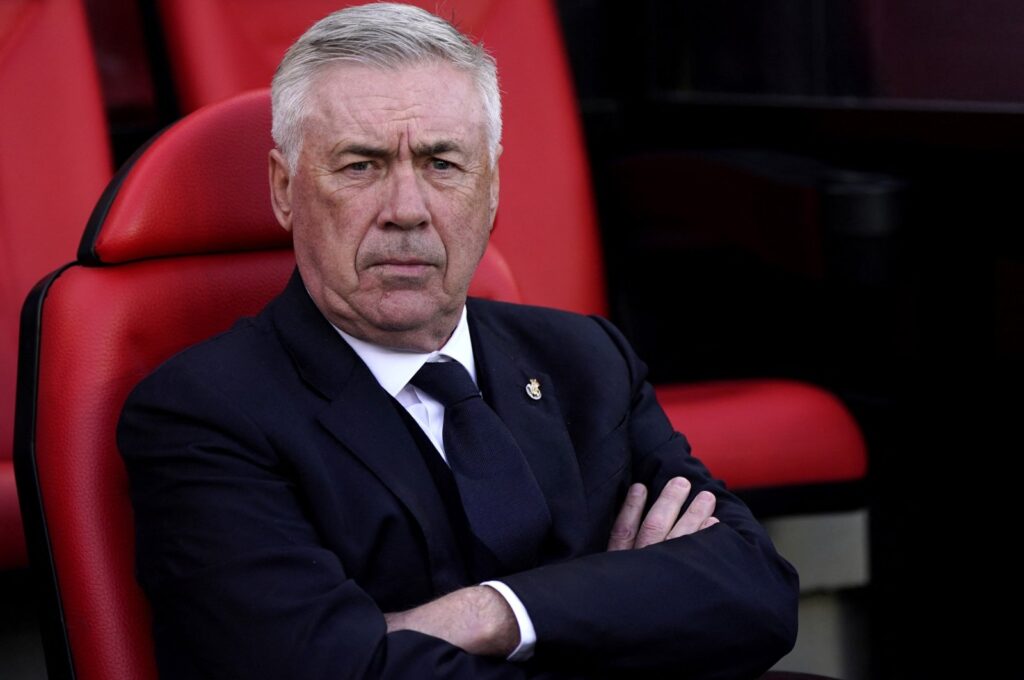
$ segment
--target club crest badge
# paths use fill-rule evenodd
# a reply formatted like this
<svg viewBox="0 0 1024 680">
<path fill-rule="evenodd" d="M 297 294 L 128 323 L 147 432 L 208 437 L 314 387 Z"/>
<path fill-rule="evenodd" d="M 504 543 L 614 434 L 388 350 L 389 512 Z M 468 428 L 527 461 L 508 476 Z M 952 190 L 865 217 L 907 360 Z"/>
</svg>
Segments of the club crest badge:
<svg viewBox="0 0 1024 680">
<path fill-rule="evenodd" d="M 526 394 L 533 400 L 541 400 L 542 395 L 539 381 L 535 378 L 531 378 L 525 387 Z"/>
</svg>

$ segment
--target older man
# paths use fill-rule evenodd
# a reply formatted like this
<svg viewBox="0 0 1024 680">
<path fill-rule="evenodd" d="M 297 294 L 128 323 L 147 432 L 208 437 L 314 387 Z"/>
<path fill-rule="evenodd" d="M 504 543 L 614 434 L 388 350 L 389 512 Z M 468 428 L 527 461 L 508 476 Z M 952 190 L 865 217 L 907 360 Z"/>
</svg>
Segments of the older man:
<svg viewBox="0 0 1024 680">
<path fill-rule="evenodd" d="M 316 24 L 289 50 L 273 82 L 275 150 L 270 155 L 271 194 L 276 217 L 293 236 L 298 270 L 286 290 L 259 315 L 169 361 L 133 391 L 123 413 L 118 440 L 130 474 L 137 526 L 139 578 L 153 606 L 158 662 L 163 676 L 184 678 L 457 677 L 578 677 L 667 672 L 679 677 L 748 677 L 758 674 L 791 647 L 795 630 L 796 579 L 742 503 L 711 478 L 657 406 L 641 365 L 619 333 L 603 319 L 467 299 L 468 284 L 487 244 L 499 197 L 500 107 L 495 66 L 490 57 L 443 20 L 410 6 L 379 4 L 339 11 Z"/>
</svg>

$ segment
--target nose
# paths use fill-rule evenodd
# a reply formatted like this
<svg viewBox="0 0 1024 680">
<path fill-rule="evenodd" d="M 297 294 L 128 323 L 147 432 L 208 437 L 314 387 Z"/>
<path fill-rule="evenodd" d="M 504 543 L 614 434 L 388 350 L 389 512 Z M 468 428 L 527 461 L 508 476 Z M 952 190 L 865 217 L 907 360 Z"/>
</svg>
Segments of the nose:
<svg viewBox="0 0 1024 680">
<path fill-rule="evenodd" d="M 385 227 L 409 229 L 424 225 L 428 222 L 430 218 L 423 186 L 411 162 L 398 162 L 388 176 L 381 219 Z"/>
</svg>

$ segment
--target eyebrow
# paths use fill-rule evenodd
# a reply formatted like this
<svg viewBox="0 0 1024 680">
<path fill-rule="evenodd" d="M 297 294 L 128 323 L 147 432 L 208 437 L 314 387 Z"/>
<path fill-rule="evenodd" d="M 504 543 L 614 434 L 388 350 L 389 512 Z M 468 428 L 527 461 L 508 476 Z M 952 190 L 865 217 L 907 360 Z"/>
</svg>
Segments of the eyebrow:
<svg viewBox="0 0 1024 680">
<path fill-rule="evenodd" d="M 449 152 L 462 152 L 461 147 L 453 141 L 447 140 L 442 140 L 429 144 L 420 146 L 413 149 L 414 153 L 420 157 L 426 157 L 433 156 Z"/>
<path fill-rule="evenodd" d="M 389 157 L 392 153 L 384 148 L 355 143 L 336 149 L 332 155 L 336 157 L 342 155 L 349 154 L 379 159 Z"/>
<path fill-rule="evenodd" d="M 331 154 L 336 157 L 349 154 L 377 159 L 386 159 L 393 155 L 391 150 L 381 147 L 358 143 L 353 143 L 337 149 Z M 462 152 L 461 148 L 456 142 L 448 140 L 442 140 L 435 142 L 418 146 L 413 149 L 413 153 L 418 157 L 429 157 L 449 152 Z"/>
</svg>

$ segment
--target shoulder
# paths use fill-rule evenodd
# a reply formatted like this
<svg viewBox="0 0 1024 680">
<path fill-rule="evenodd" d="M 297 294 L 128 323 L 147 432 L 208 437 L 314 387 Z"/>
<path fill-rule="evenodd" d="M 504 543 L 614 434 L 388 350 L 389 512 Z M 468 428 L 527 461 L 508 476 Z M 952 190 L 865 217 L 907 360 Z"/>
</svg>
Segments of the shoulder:
<svg viewBox="0 0 1024 680">
<path fill-rule="evenodd" d="M 228 397 L 249 392 L 254 383 L 267 377 L 260 375 L 261 367 L 269 367 L 279 362 L 282 351 L 269 323 L 262 316 L 246 317 L 235 322 L 231 328 L 179 351 L 162 362 L 137 384 L 128 400 L 129 405 L 135 399 L 166 401 L 194 399 L 199 392 Z"/>
<path fill-rule="evenodd" d="M 471 322 L 486 328 L 507 340 L 533 349 L 555 346 L 576 351 L 604 352 L 608 351 L 632 357 L 632 349 L 619 330 L 608 320 L 595 315 L 587 315 L 551 308 L 470 298 L 468 305 Z"/>
<path fill-rule="evenodd" d="M 602 380 L 611 380 L 624 386 L 634 386 L 645 379 L 647 368 L 636 355 L 628 342 L 614 325 L 604 318 L 549 308 L 509 303 L 472 299 L 469 304 L 469 316 L 471 327 L 476 326 L 475 342 L 498 344 L 510 357 L 525 358 L 553 373 L 569 376 L 575 381 L 585 376 L 600 376 Z"/>
<path fill-rule="evenodd" d="M 468 302 L 470 318 L 475 322 L 497 329 L 506 329 L 511 332 L 529 333 L 556 333 L 576 335 L 585 337 L 592 334 L 601 335 L 603 325 L 610 323 L 601 318 L 552 308 L 472 298 Z"/>
<path fill-rule="evenodd" d="M 174 394 L 177 383 L 201 383 L 201 388 L 223 393 L 225 397 L 238 396 L 243 403 L 252 403 L 254 394 L 267 392 L 273 383 L 294 383 L 296 376 L 294 355 L 309 338 L 314 343 L 324 335 L 330 340 L 339 341 L 336 335 L 324 330 L 328 325 L 313 305 L 296 271 L 286 287 L 255 316 L 240 318 L 228 329 L 182 350 L 165 361 L 140 382 L 135 391 L 156 387 L 166 393 Z M 317 346 L 310 351 L 318 352 L 322 349 Z"/>
</svg>

